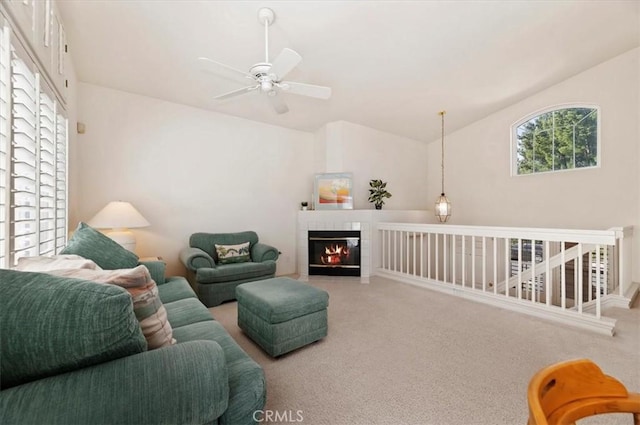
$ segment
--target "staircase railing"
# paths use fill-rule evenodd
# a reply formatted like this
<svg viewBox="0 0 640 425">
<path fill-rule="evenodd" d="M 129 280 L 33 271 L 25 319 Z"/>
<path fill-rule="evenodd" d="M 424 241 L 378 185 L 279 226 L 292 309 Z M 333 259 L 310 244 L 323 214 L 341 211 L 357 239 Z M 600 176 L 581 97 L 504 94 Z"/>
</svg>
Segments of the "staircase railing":
<svg viewBox="0 0 640 425">
<path fill-rule="evenodd" d="M 615 333 L 615 319 L 603 316 L 603 307 L 615 306 L 629 308 L 638 291 L 638 285 L 631 282 L 631 249 L 632 227 L 596 230 L 544 229 L 397 223 L 378 223 L 377 234 L 380 256 L 376 273 L 393 279 L 522 312 L 528 314 L 611 335 Z"/>
</svg>

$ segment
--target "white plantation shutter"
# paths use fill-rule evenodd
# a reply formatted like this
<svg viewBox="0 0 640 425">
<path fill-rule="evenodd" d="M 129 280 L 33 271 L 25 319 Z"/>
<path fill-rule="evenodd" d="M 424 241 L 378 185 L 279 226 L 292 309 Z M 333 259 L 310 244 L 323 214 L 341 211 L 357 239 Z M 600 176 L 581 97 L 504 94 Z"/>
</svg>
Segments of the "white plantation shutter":
<svg viewBox="0 0 640 425">
<path fill-rule="evenodd" d="M 55 157 L 56 138 L 55 111 L 56 105 L 52 99 L 45 93 L 40 93 L 39 115 L 39 133 L 40 137 L 39 144 L 39 255 L 51 255 L 55 253 L 56 206 Z"/>
<path fill-rule="evenodd" d="M 55 212 L 56 219 L 55 230 L 55 249 L 58 253 L 66 244 L 68 231 L 67 222 L 67 176 L 68 172 L 67 165 L 68 127 L 68 119 L 59 113 L 56 120 L 55 178 L 55 193 L 56 197 Z"/>
<path fill-rule="evenodd" d="M 38 91 L 39 79 L 38 75 L 31 71 L 22 59 L 18 57 L 16 51 L 12 49 L 12 116 L 13 120 L 12 129 L 11 189 L 12 228 L 13 242 L 11 249 L 14 255 L 13 263 L 20 257 L 38 255 L 38 209 L 39 205 L 37 191 L 39 177 L 38 172 Z"/>
<path fill-rule="evenodd" d="M 53 91 L 38 71 L 36 65 L 0 16 L 0 268 L 13 267 L 21 256 L 53 255 L 65 246 L 67 239 L 67 184 L 68 120 Z"/>
<path fill-rule="evenodd" d="M 11 116 L 10 105 L 10 46 L 9 35 L 10 31 L 8 27 L 2 26 L 0 29 L 0 268 L 6 268 L 8 265 L 8 236 L 10 232 L 9 219 L 8 196 L 10 160 L 9 152 L 10 138 L 10 120 Z"/>
</svg>

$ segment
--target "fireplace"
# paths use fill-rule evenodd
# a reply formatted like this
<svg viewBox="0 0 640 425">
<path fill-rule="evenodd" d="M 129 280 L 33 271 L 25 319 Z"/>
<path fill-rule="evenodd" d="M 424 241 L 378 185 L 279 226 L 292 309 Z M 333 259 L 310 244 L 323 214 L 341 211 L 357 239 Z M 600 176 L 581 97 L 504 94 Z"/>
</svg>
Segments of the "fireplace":
<svg viewBox="0 0 640 425">
<path fill-rule="evenodd" d="M 329 231 L 310 231 L 308 233 L 308 271 L 309 275 L 352 276 L 361 276 L 360 231 L 335 230 Z"/>
</svg>

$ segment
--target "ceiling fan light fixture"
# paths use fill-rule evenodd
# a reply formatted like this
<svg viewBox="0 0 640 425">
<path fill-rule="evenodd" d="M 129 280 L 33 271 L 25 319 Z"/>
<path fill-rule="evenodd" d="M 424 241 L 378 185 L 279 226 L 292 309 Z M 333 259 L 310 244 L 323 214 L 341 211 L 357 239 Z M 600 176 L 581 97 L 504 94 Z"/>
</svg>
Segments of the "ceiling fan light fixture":
<svg viewBox="0 0 640 425">
<path fill-rule="evenodd" d="M 269 93 L 273 91 L 273 85 L 272 81 L 268 80 L 262 80 L 260 83 L 262 91 L 265 92 Z"/>
</svg>

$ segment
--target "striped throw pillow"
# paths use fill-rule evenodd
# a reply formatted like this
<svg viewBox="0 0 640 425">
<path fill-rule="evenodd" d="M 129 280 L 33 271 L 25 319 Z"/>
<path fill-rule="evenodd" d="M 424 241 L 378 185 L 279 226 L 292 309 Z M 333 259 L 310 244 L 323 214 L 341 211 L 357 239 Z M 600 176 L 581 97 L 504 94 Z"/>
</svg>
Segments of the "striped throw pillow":
<svg viewBox="0 0 640 425">
<path fill-rule="evenodd" d="M 53 270 L 46 272 L 55 275 L 93 281 L 99 283 L 117 285 L 127 290 L 132 295 L 134 312 L 139 323 L 148 345 L 148 349 L 154 349 L 177 343 L 172 334 L 172 328 L 167 318 L 167 312 L 159 296 L 156 283 L 151 279 L 148 269 L 141 265 L 131 269 L 103 270 L 75 269 Z"/>
</svg>

